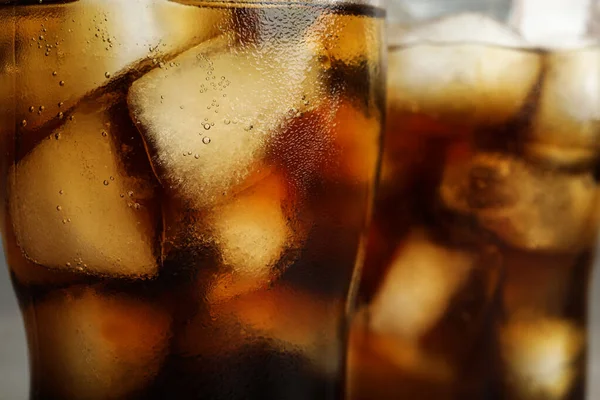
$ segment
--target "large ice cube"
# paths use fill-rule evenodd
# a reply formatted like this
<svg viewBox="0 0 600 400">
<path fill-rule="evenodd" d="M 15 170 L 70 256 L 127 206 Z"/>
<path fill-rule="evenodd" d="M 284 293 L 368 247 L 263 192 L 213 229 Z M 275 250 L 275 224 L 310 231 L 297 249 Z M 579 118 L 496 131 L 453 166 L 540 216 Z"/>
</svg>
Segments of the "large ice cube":
<svg viewBox="0 0 600 400">
<path fill-rule="evenodd" d="M 506 380 L 509 384 L 509 390 L 520 399 L 531 400 L 542 398 L 552 400 L 564 399 L 571 388 L 574 381 L 582 372 L 578 367 L 578 360 L 584 345 L 584 338 L 582 330 L 567 320 L 538 318 L 529 320 L 515 320 L 510 322 L 501 330 L 501 352 L 505 364 Z"/>
<path fill-rule="evenodd" d="M 50 268 L 67 269 L 102 275 L 147 277 L 157 274 L 159 253 L 158 244 L 160 211 L 154 201 L 156 183 L 139 135 L 129 118 L 123 95 L 112 93 L 78 106 L 70 119 L 56 129 L 16 165 L 10 172 L 9 205 L 18 246 L 30 260 Z"/>
<path fill-rule="evenodd" d="M 87 92 L 104 84 L 109 80 L 144 60 L 151 63 L 153 59 L 160 60 L 163 55 L 171 55 L 193 46 L 223 31 L 229 20 L 229 13 L 221 9 L 180 5 L 173 2 L 157 0 L 123 0 L 105 1 L 81 0 L 67 4 L 44 4 L 28 7 L 16 7 L 16 62 L 19 67 L 16 80 L 20 95 L 17 100 L 17 121 L 28 121 L 20 129 L 24 134 L 57 117 L 58 113 L 72 106 Z"/>
<path fill-rule="evenodd" d="M 289 186 L 284 177 L 275 172 L 257 184 L 235 196 L 231 201 L 212 210 L 205 221 L 208 231 L 204 240 L 214 243 L 219 253 L 223 267 L 222 274 L 217 275 L 207 296 L 210 303 L 219 302 L 248 291 L 254 290 L 265 286 L 278 277 L 283 265 L 277 265 L 286 250 L 300 246 L 306 234 L 294 216 L 297 205 Z"/>
<path fill-rule="evenodd" d="M 81 399 L 97 400 L 125 398 L 143 388 L 157 373 L 166 354 L 170 332 L 170 316 L 156 304 L 122 294 L 110 294 L 86 287 L 75 287 L 54 293 L 46 299 L 24 310 L 25 320 L 35 338 L 30 344 L 35 355 L 33 369 L 34 375 L 50 393 L 61 399 Z"/>
<path fill-rule="evenodd" d="M 431 241 L 424 232 L 415 231 L 399 246 L 386 276 L 371 305 L 371 318 L 370 323 L 373 330 L 383 334 L 390 334 L 407 339 L 416 339 L 430 329 L 442 316 L 447 308 L 452 297 L 465 282 L 475 263 L 475 255 L 465 251 L 444 247 Z"/>
<path fill-rule="evenodd" d="M 173 60 L 175 67 L 151 71 L 132 85 L 128 98 L 132 114 L 144 136 L 151 153 L 155 171 L 164 186 L 178 197 L 187 201 L 199 208 L 216 203 L 255 172 L 268 144 L 277 133 L 279 125 L 307 107 L 314 107 L 320 98 L 319 62 L 314 53 L 308 46 L 300 44 L 285 46 L 279 44 L 275 48 L 268 44 L 257 46 L 251 44 L 240 47 L 229 38 L 223 36 L 204 43 L 184 53 Z"/>
<path fill-rule="evenodd" d="M 522 107 L 538 79 L 541 67 L 540 56 L 533 52 L 518 49 L 526 44 L 517 35 L 493 20 L 483 16 L 472 14 L 466 14 L 440 20 L 405 34 L 403 46 L 390 52 L 388 58 L 388 100 L 392 113 L 419 113 L 450 123 L 461 125 L 502 123 L 514 116 Z"/>
<path fill-rule="evenodd" d="M 598 158 L 600 151 L 600 72 L 600 50 L 594 47 L 585 49 L 553 52 L 546 56 L 546 70 L 541 90 L 541 97 L 529 139 L 525 146 L 526 153 L 531 157 L 559 165 L 572 166 L 589 164 Z"/>
<path fill-rule="evenodd" d="M 597 195 L 598 191 L 597 184 L 590 173 L 568 174 L 538 168 L 511 156 L 495 153 L 479 153 L 464 161 L 447 165 L 443 175 L 440 191 L 442 203 L 451 210 L 475 218 L 482 227 L 494 233 L 508 244 L 524 249 L 548 251 L 575 252 L 589 245 L 593 242 L 598 224 Z"/>
</svg>

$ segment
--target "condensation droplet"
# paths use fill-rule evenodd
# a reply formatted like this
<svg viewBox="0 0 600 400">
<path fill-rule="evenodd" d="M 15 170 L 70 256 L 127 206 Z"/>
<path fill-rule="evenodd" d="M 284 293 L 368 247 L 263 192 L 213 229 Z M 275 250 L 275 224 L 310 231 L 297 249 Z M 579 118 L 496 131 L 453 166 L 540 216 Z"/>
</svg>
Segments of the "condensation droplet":
<svg viewBox="0 0 600 400">
<path fill-rule="evenodd" d="M 59 102 L 58 105 L 58 107 L 62 107 L 64 104 L 64 102 Z"/>
<path fill-rule="evenodd" d="M 122 192 L 120 195 L 121 198 L 124 198 L 125 196 L 124 192 L 123 194 Z"/>
<path fill-rule="evenodd" d="M 71 267 L 71 263 L 69 262 L 67 262 L 66 265 L 67 267 Z"/>
<path fill-rule="evenodd" d="M 57 71 L 53 71 L 52 74 L 53 76 L 57 76 Z"/>
<path fill-rule="evenodd" d="M 195 154 L 194 157 L 195 159 L 199 159 L 200 158 L 199 154 Z"/>
<path fill-rule="evenodd" d="M 232 122 L 228 119 L 225 119 L 224 122 L 225 125 L 228 125 Z"/>
<path fill-rule="evenodd" d="M 110 78 L 111 74 L 107 71 L 108 72 L 104 72 L 106 73 L 104 74 L 106 78 Z"/>
<path fill-rule="evenodd" d="M 46 109 L 45 108 L 42 104 L 42 106 L 39 106 L 39 111 L 42 112 Z"/>
<path fill-rule="evenodd" d="M 64 86 L 65 85 L 65 81 L 61 80 L 59 83 L 60 86 Z"/>
<path fill-rule="evenodd" d="M 203 124 L 204 129 L 206 130 L 210 130 L 211 126 L 209 123 L 204 123 L 206 124 Z"/>
<path fill-rule="evenodd" d="M 103 130 L 101 133 L 101 134 L 103 137 L 107 137 L 107 135 L 108 135 L 106 131 Z"/>
<path fill-rule="evenodd" d="M 59 194 L 62 194 L 60 195 L 64 194 L 64 190 L 60 189 L 62 190 L 59 190 Z"/>
<path fill-rule="evenodd" d="M 133 191 L 129 191 L 128 194 L 129 197 L 131 197 L 135 194 L 134 193 Z"/>
<path fill-rule="evenodd" d="M 209 144 L 211 141 L 212 140 L 208 137 L 204 137 L 202 140 L 203 143 L 205 144 Z"/>
<path fill-rule="evenodd" d="M 193 154 L 191 153 L 193 152 L 189 151 L 188 150 L 187 155 L 191 155 L 190 156 Z"/>
<path fill-rule="evenodd" d="M 70 121 L 73 121 L 74 119 L 74 115 L 70 115 L 69 118 Z"/>
<path fill-rule="evenodd" d="M 141 205 L 138 203 L 134 203 L 134 209 L 138 210 L 139 208 L 140 210 Z"/>
<path fill-rule="evenodd" d="M 64 114 L 63 112 L 59 112 L 57 115 L 57 116 L 59 119 L 63 119 L 64 115 Z"/>
<path fill-rule="evenodd" d="M 65 219 L 63 219 L 62 222 L 63 224 L 67 224 L 67 220 Z"/>
<path fill-rule="evenodd" d="M 106 187 L 107 186 L 109 185 L 109 181 L 108 180 L 104 180 L 103 183 Z"/>
<path fill-rule="evenodd" d="M 34 112 L 35 108 L 36 107 L 31 106 L 30 108 L 29 106 L 29 112 Z"/>
<path fill-rule="evenodd" d="M 109 179 L 112 181 L 113 181 L 116 179 L 112 176 L 111 175 Z"/>
<path fill-rule="evenodd" d="M 21 122 L 21 126 L 23 127 L 27 126 L 27 122 L 26 120 L 22 120 Z"/>
<path fill-rule="evenodd" d="M 59 205 L 56 207 L 57 211 L 62 211 L 62 207 Z"/>
<path fill-rule="evenodd" d="M 59 140 L 61 138 L 61 134 L 60 133 L 56 133 L 54 136 L 56 140 Z"/>
<path fill-rule="evenodd" d="M 45 39 L 43 35 L 40 35 L 39 38 L 39 40 L 44 40 Z"/>
</svg>

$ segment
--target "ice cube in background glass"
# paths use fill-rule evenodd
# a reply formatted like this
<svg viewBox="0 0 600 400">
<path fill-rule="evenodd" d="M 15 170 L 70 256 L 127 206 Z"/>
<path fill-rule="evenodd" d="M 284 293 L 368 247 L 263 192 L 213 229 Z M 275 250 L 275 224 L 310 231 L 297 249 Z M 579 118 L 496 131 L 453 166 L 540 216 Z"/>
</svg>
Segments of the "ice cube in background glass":
<svg viewBox="0 0 600 400">
<path fill-rule="evenodd" d="M 371 305 L 370 323 L 373 330 L 379 333 L 396 335 L 407 340 L 416 340 L 436 323 L 443 315 L 453 296 L 465 282 L 475 262 L 475 255 L 468 252 L 444 247 L 431 241 L 425 232 L 417 231 L 400 244 L 382 284 Z"/>
<path fill-rule="evenodd" d="M 151 277 L 158 273 L 159 245 L 160 207 L 155 203 L 155 192 L 157 185 L 140 137 L 129 117 L 123 93 L 108 93 L 98 98 L 80 104 L 69 118 L 56 128 L 29 153 L 14 166 L 9 176 L 9 205 L 17 244 L 29 260 L 52 269 L 80 271 L 91 274 L 132 277 Z"/>
<path fill-rule="evenodd" d="M 573 253 L 585 249 L 593 243 L 598 225 L 598 188 L 593 175 L 589 172 L 571 174 L 548 170 L 524 162 L 512 156 L 496 153 L 478 153 L 460 163 L 446 166 L 439 190 L 442 204 L 452 211 L 475 218 L 479 225 L 495 234 L 506 243 L 521 249 L 551 252 Z"/>
<path fill-rule="evenodd" d="M 580 328 L 567 321 L 542 317 L 538 318 L 527 318 L 510 320 L 502 329 L 500 337 L 502 357 L 507 366 L 506 379 L 510 393 L 520 399 L 528 400 L 540 399 L 557 400 L 564 399 L 571 388 L 575 379 L 582 371 L 577 370 L 577 358 L 581 356 L 584 344 L 583 333 Z"/>
<path fill-rule="evenodd" d="M 222 10 L 180 5 L 172 2 L 156 0 L 81 0 L 66 6 L 59 4 L 45 4 L 16 8 L 16 62 L 19 67 L 16 79 L 21 93 L 18 99 L 16 121 L 27 121 L 18 128 L 24 135 L 56 117 L 59 113 L 72 106 L 86 93 L 102 85 L 141 60 L 159 59 L 163 54 L 173 54 L 195 45 L 219 33 L 220 29 L 227 24 L 226 15 Z M 66 62 L 78 58 L 86 59 L 86 63 Z M 197 23 L 204 20 L 217 22 L 213 24 Z M 34 89 L 40 87 L 48 88 L 42 91 Z M 39 12 L 42 6 L 45 12 Z"/>
<path fill-rule="evenodd" d="M 134 395 L 156 376 L 167 351 L 170 335 L 170 316 L 156 304 L 150 301 L 123 294 L 105 293 L 93 288 L 76 286 L 68 289 L 57 291 L 35 304 L 35 308 L 24 308 L 25 325 L 32 324 L 49 329 L 34 329 L 37 335 L 31 344 L 36 356 L 32 371 L 34 379 L 39 379 L 42 387 L 57 398 L 98 400 L 112 398 L 124 398 Z"/>
<path fill-rule="evenodd" d="M 308 107 L 317 106 L 321 84 L 319 79 L 320 63 L 313 51 L 304 45 L 280 47 L 276 50 L 269 45 L 237 47 L 232 38 L 221 36 L 187 51 L 173 60 L 173 66 L 167 69 L 156 68 L 132 84 L 128 97 L 131 113 L 143 136 L 151 154 L 153 166 L 163 186 L 175 197 L 190 203 L 196 208 L 211 206 L 227 199 L 227 195 L 239 191 L 242 183 L 249 185 L 248 179 L 262 163 L 268 145 L 285 121 Z"/>
<path fill-rule="evenodd" d="M 501 24 L 483 15 L 467 13 L 441 19 L 418 27 L 403 36 L 402 43 L 411 46 L 390 52 L 388 59 L 388 107 L 390 115 L 424 114 L 433 120 L 455 125 L 492 125 L 507 122 L 521 109 L 538 78 L 541 68 L 540 56 L 532 52 L 516 51 L 510 48 L 525 45 L 523 39 Z"/>
<path fill-rule="evenodd" d="M 546 69 L 542 83 L 539 103 L 531 132 L 524 146 L 526 154 L 533 159 L 561 167 L 588 167 L 600 156 L 600 49 L 596 47 L 583 48 L 585 49 L 558 51 L 546 56 Z"/>
</svg>

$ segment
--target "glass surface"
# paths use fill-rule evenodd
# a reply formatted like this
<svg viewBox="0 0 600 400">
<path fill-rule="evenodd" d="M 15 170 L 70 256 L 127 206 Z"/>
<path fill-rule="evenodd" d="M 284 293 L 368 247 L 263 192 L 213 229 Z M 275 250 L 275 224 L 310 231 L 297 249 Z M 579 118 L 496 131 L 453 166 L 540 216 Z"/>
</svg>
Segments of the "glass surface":
<svg viewBox="0 0 600 400">
<path fill-rule="evenodd" d="M 377 169 L 384 98 L 382 71 L 383 9 L 360 2 L 171 2 L 164 0 L 88 0 L 70 1 L 5 1 L 0 7 L 0 220 L 8 265 L 27 331 L 31 370 L 31 399 L 91 400 L 98 399 L 342 399 L 345 382 L 346 312 L 354 266 L 362 261 L 359 255 Z"/>
<path fill-rule="evenodd" d="M 587 295 L 599 219 L 600 133 L 600 51 L 594 14 L 590 13 L 589 2 L 524 0 L 511 3 L 501 13 L 495 1 L 399 1 L 389 10 L 404 10 L 390 28 L 388 61 L 387 122 L 381 175 L 360 292 L 360 305 L 353 321 L 349 354 L 351 399 L 437 399 L 583 400 L 588 348 Z"/>
</svg>

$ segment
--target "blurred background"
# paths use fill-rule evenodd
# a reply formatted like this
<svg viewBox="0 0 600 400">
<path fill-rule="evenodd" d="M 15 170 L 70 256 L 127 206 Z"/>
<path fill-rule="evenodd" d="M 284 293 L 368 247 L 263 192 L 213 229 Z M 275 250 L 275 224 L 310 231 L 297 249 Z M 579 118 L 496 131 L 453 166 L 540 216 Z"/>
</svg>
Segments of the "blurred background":
<svg viewBox="0 0 600 400">
<path fill-rule="evenodd" d="M 421 0 L 409 0 L 397 1 L 389 0 L 389 19 L 394 22 L 423 19 L 446 14 L 456 9 L 468 8 L 474 11 L 480 9 L 502 21 L 507 21 L 514 26 L 526 24 L 530 35 L 535 36 L 537 28 L 544 29 L 541 25 L 527 23 L 527 19 L 543 10 L 545 17 L 544 24 L 554 25 L 563 21 L 577 21 L 581 23 L 567 23 L 576 35 L 587 33 L 596 36 L 600 33 L 600 1 L 594 0 Z M 1 247 L 0 248 L 0 400 L 26 400 L 28 396 L 28 377 L 27 354 L 24 331 L 21 318 L 11 286 Z M 590 330 L 591 328 L 588 386 L 588 399 L 600 399 L 600 334 L 600 290 L 600 276 L 597 266 L 594 271 L 590 296 Z M 596 23 L 589 23 L 591 15 Z"/>
</svg>

